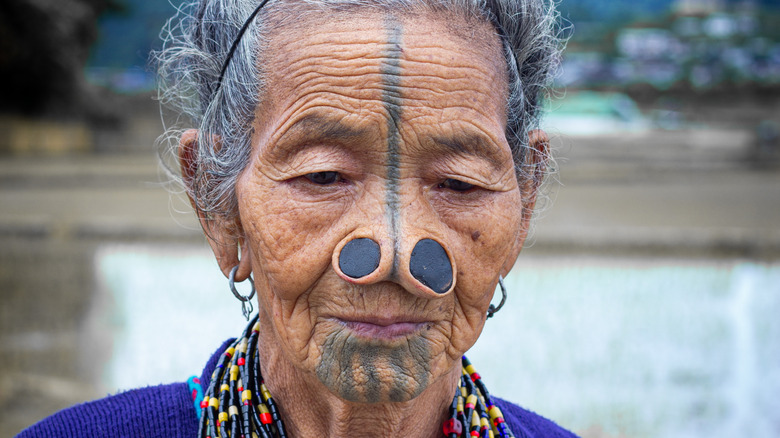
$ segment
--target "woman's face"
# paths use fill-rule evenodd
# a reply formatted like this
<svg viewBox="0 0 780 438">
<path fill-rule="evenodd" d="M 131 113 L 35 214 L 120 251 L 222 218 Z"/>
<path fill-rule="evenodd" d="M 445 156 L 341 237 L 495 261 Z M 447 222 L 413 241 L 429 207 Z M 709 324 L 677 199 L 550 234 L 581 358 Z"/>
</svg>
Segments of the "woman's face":
<svg viewBox="0 0 780 438">
<path fill-rule="evenodd" d="M 333 394 L 355 402 L 407 401 L 449 372 L 480 334 L 498 276 L 508 272 L 522 246 L 527 225 L 509 147 L 504 136 L 506 80 L 499 42 L 487 24 L 468 23 L 460 17 L 391 18 L 378 14 L 348 14 L 345 20 L 308 18 L 273 35 L 264 56 L 268 81 L 255 119 L 251 160 L 238 180 L 239 224 L 250 257 L 264 324 L 270 324 L 285 357 L 301 370 L 316 376 Z M 452 288 L 433 291 L 410 273 L 409 262 L 416 243 L 427 238 L 441 245 L 452 268 Z M 338 265 L 344 244 L 359 237 L 376 241 L 381 252 L 378 268 L 366 276 L 349 277 Z"/>
</svg>

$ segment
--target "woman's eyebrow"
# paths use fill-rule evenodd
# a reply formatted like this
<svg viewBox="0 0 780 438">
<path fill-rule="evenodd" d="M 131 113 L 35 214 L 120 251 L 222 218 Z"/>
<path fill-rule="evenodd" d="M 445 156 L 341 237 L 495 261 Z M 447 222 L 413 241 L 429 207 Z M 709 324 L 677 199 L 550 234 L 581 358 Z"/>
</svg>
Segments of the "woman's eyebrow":
<svg viewBox="0 0 780 438">
<path fill-rule="evenodd" d="M 484 160 L 491 164 L 496 170 L 500 170 L 504 165 L 504 158 L 497 146 L 491 141 L 481 135 L 465 133 L 466 134 L 458 134 L 450 136 L 435 136 L 431 138 L 434 143 L 444 147 L 451 152 L 462 154 L 470 155 Z"/>
<path fill-rule="evenodd" d="M 316 145 L 320 143 L 334 143 L 347 144 L 370 137 L 370 130 L 365 127 L 356 126 L 344 123 L 343 118 L 320 114 L 309 114 L 297 121 L 280 136 L 273 146 L 273 154 L 280 156 L 287 156 L 299 152 L 307 147 Z"/>
<path fill-rule="evenodd" d="M 296 136 L 304 135 L 308 137 L 314 136 L 329 139 L 352 139 L 358 137 L 365 137 L 368 133 L 368 129 L 347 124 L 343 122 L 343 118 L 317 114 L 313 114 L 303 117 L 298 121 L 286 132 L 284 136 L 290 134 Z"/>
</svg>

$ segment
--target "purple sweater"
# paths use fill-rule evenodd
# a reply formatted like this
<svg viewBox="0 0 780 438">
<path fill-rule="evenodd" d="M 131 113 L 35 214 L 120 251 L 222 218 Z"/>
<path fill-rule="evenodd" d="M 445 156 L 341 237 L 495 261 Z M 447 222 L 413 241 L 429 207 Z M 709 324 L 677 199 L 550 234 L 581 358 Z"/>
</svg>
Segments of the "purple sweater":
<svg viewBox="0 0 780 438">
<path fill-rule="evenodd" d="M 197 436 L 198 423 L 192 395 L 187 383 L 182 382 L 132 390 L 98 400 L 84 403 L 63 410 L 22 431 L 17 438 L 41 437 L 52 438 L 81 437 L 192 438 Z M 574 434 L 563 429 L 551 421 L 511 403 L 496 397 L 492 397 L 504 414 L 505 420 L 517 438 L 577 438 Z M 233 340 L 227 340 L 210 358 L 200 378 L 203 391 L 207 387 L 218 359 Z"/>
</svg>

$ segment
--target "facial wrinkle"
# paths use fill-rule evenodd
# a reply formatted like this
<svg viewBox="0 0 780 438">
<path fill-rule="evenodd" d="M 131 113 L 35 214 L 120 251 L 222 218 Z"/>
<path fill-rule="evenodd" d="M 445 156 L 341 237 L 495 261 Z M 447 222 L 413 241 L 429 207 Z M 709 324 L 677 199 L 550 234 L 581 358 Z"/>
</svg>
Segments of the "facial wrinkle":
<svg viewBox="0 0 780 438">
<path fill-rule="evenodd" d="M 374 403 L 381 401 L 381 386 L 380 377 L 377 371 L 376 363 L 379 359 L 379 348 L 374 345 L 370 345 L 360 350 L 360 361 L 367 381 L 364 390 L 364 397 L 367 402 Z"/>
<path fill-rule="evenodd" d="M 426 341 L 423 337 L 416 337 L 410 341 L 409 348 L 405 350 L 398 348 L 391 351 L 390 364 L 404 364 L 408 374 L 404 375 L 401 369 L 395 377 L 388 396 L 389 400 L 393 402 L 401 402 L 419 395 L 428 385 L 428 371 L 425 366 L 432 359 L 429 347 Z M 415 357 L 414 350 L 421 357 Z"/>
<path fill-rule="evenodd" d="M 352 358 L 356 352 L 353 346 L 346 342 L 349 338 L 342 332 L 336 332 L 329 335 L 323 345 L 322 354 L 320 361 L 316 367 L 316 373 L 320 381 L 332 391 L 347 400 L 356 401 L 362 400 L 355 381 L 355 370 L 352 366 Z"/>
<path fill-rule="evenodd" d="M 386 25 L 388 38 L 384 52 L 384 58 L 381 72 L 382 82 L 382 100 L 386 114 L 388 132 L 387 136 L 386 189 L 385 201 L 390 235 L 394 243 L 393 276 L 397 270 L 397 256 L 400 246 L 400 121 L 402 108 L 401 79 L 402 31 L 401 24 L 389 18 Z"/>
</svg>

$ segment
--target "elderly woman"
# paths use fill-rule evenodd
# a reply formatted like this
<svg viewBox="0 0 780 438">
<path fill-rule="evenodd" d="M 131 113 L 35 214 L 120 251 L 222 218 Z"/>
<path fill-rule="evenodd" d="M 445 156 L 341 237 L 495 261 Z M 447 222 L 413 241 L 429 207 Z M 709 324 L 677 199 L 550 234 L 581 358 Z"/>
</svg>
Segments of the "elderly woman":
<svg viewBox="0 0 780 438">
<path fill-rule="evenodd" d="M 255 298 L 259 312 L 239 338 L 220 347 L 197 380 L 131 391 L 65 410 L 23 432 L 21 436 L 290 437 L 470 436 L 569 437 L 574 436 L 548 420 L 491 395 L 463 354 L 475 343 L 490 312 L 494 290 L 514 265 L 525 239 L 548 154 L 546 135 L 536 129 L 542 96 L 558 57 L 555 9 L 543 0 L 201 0 L 180 20 L 169 23 L 174 36 L 159 55 L 164 100 L 174 105 L 192 129 L 178 131 L 176 149 L 183 183 L 221 269 L 248 316 Z M 251 294 L 241 295 L 233 283 L 251 281 Z M 216 318 L 196 329 L 205 330 L 220 323 Z"/>
</svg>

